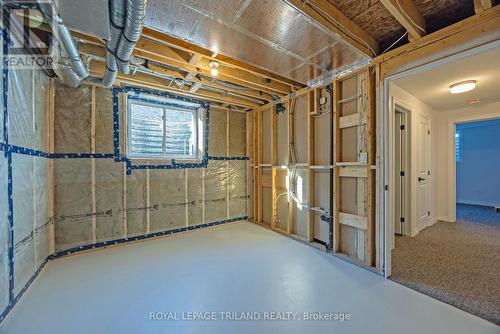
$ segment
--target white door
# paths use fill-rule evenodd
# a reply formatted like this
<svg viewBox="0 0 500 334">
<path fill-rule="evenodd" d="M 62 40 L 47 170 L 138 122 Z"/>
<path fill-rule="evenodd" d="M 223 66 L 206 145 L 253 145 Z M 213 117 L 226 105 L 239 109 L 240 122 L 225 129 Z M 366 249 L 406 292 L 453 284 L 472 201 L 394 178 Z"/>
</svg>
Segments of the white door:
<svg viewBox="0 0 500 334">
<path fill-rule="evenodd" d="M 429 120 L 423 116 L 419 114 L 417 124 L 417 163 L 418 201 L 418 229 L 419 231 L 429 225 L 430 219 L 430 162 L 430 131 Z"/>
</svg>

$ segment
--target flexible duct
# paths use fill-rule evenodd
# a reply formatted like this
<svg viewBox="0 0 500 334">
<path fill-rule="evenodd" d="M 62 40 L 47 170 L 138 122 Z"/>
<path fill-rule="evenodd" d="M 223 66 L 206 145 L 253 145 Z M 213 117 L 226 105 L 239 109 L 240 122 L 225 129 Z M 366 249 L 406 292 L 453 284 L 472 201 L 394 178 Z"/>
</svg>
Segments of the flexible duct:
<svg viewBox="0 0 500 334">
<path fill-rule="evenodd" d="M 63 60 L 66 58 L 69 59 L 69 64 L 59 61 L 55 66 L 54 70 L 60 77 L 61 81 L 74 87 L 78 86 L 81 81 L 89 75 L 88 69 L 81 58 L 77 47 L 68 28 L 64 24 L 53 1 L 46 1 L 38 0 L 37 2 L 40 9 L 44 16 L 47 20 L 52 29 L 54 38 L 58 42 L 53 44 L 56 49 L 55 53 Z"/>
<path fill-rule="evenodd" d="M 126 0 L 109 0 L 109 10 L 110 32 L 110 39 L 106 41 L 106 69 L 102 81 L 102 85 L 106 87 L 111 87 L 116 78 L 118 72 L 118 68 L 116 56 L 116 52 L 125 24 L 126 12 Z"/>
<path fill-rule="evenodd" d="M 124 74 L 129 74 L 130 70 L 129 62 L 136 44 L 140 38 L 142 31 L 146 12 L 147 0 L 127 0 L 126 10 L 127 12 L 125 26 L 118 44 L 116 52 L 116 57 L 118 61 L 118 67 Z"/>
</svg>

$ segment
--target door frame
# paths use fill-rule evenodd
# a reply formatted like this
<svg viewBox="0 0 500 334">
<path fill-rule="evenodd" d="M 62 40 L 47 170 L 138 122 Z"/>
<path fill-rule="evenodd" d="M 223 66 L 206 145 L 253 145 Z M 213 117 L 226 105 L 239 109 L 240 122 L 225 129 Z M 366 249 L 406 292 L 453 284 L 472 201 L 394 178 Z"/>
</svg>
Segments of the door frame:
<svg viewBox="0 0 500 334">
<path fill-rule="evenodd" d="M 500 41 L 494 41 L 469 49 L 463 50 L 443 58 L 428 62 L 400 72 L 384 78 L 380 85 L 378 93 L 379 103 L 378 105 L 382 116 L 377 117 L 377 131 L 382 137 L 378 142 L 377 149 L 380 153 L 377 159 L 377 178 L 377 208 L 378 210 L 377 219 L 380 223 L 381 228 L 379 232 L 380 243 L 378 248 L 380 255 L 381 264 L 383 275 L 388 278 L 391 274 L 391 255 L 392 235 L 393 229 L 391 225 L 393 221 L 394 207 L 394 184 L 391 173 L 390 143 L 393 138 L 393 132 L 390 131 L 392 103 L 390 96 L 390 82 L 411 75 L 417 74 L 451 62 L 463 59 L 492 49 L 500 46 Z M 451 201 L 455 200 L 456 192 L 452 191 L 452 196 Z M 454 134 L 454 125 L 453 123 L 450 132 Z M 456 173 L 454 163 L 452 169 L 454 174 Z M 454 188 L 456 188 L 455 181 L 453 181 Z M 454 153 L 450 156 L 454 157 Z"/>
<path fill-rule="evenodd" d="M 392 109 L 391 116 L 394 121 L 397 112 L 402 113 L 405 119 L 405 135 L 406 157 L 404 167 L 405 171 L 404 188 L 404 204 L 407 222 L 402 227 L 401 231 L 403 236 L 411 235 L 411 227 L 414 220 L 412 215 L 411 194 L 411 181 L 413 173 L 412 168 L 412 140 L 411 142 L 412 134 L 411 128 L 412 124 L 411 117 L 413 113 L 412 108 L 403 101 L 396 97 L 392 97 L 392 103 L 391 107 Z M 391 132 L 393 136 L 391 143 L 391 163 L 393 184 L 395 184 L 396 177 L 398 177 L 395 168 L 395 131 L 397 131 L 392 121 L 391 127 L 393 128 Z M 398 218 L 394 216 L 393 219 L 393 223 Z M 393 198 L 395 201 L 395 192 Z M 394 230 L 392 233 L 394 239 Z"/>
</svg>

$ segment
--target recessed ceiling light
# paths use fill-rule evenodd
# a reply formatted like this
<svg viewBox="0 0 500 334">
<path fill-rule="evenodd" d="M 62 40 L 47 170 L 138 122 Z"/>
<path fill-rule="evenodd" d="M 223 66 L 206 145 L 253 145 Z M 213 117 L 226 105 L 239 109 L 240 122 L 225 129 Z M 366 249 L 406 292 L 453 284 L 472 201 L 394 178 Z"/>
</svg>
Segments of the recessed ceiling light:
<svg viewBox="0 0 500 334">
<path fill-rule="evenodd" d="M 476 81 L 474 80 L 467 80 L 469 81 L 464 81 L 456 83 L 450 86 L 450 93 L 453 94 L 457 94 L 462 93 L 473 90 L 476 86 Z"/>
<path fill-rule="evenodd" d="M 467 102 L 470 104 L 475 104 L 480 102 L 480 100 L 478 99 L 474 99 Z"/>
</svg>

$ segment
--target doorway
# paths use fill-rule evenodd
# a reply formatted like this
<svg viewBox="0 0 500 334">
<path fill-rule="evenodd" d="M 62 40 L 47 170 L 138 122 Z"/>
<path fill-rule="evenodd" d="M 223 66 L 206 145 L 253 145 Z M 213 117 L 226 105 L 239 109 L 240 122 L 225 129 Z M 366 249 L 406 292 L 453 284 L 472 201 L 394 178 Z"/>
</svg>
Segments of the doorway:
<svg viewBox="0 0 500 334">
<path fill-rule="evenodd" d="M 485 224 L 500 227 L 500 194 L 498 190 L 500 186 L 500 180 L 497 175 L 500 164 L 500 119 L 485 119 L 456 123 L 454 137 L 455 190 L 455 198 L 456 222 L 462 224 Z"/>
</svg>

